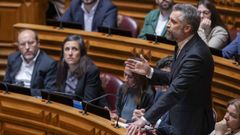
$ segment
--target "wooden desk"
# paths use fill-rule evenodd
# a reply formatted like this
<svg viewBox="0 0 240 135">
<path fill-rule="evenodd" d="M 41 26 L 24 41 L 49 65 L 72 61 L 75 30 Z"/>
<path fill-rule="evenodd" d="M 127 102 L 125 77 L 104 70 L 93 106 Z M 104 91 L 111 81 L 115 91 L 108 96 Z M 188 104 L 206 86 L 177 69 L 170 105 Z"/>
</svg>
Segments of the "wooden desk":
<svg viewBox="0 0 240 135">
<path fill-rule="evenodd" d="M 0 90 L 0 135 L 14 135 L 18 134 L 25 135 L 104 135 L 122 135 L 126 132 L 124 128 L 120 128 L 118 129 L 113 126 L 111 121 L 100 117 L 93 114 L 89 113 L 89 115 L 82 115 L 79 110 L 74 108 L 53 102 L 52 104 L 48 104 L 40 99 L 15 93 L 5 94 Z"/>
<path fill-rule="evenodd" d="M 150 58 L 150 63 L 153 65 L 159 59 L 168 55 L 174 54 L 173 53 L 174 46 L 163 44 L 154 44 L 144 40 L 114 35 L 109 37 L 101 33 L 93 32 L 87 32 L 79 30 L 69 29 L 60 30 L 49 26 L 38 25 L 28 24 L 17 24 L 13 26 L 17 30 L 28 28 L 32 29 L 38 32 L 40 37 L 41 43 L 41 48 L 56 59 L 58 59 L 60 55 L 60 48 L 63 40 L 67 35 L 72 34 L 78 34 L 83 36 L 86 41 L 88 45 L 88 54 L 94 61 L 101 71 L 113 73 L 121 77 L 123 74 L 124 65 L 124 61 L 130 56 L 131 56 L 131 52 L 135 51 L 141 53 L 143 53 Z M 214 56 L 215 66 L 212 88 L 213 102 L 217 111 L 219 115 L 219 120 L 223 117 L 227 103 L 230 99 L 235 98 L 240 96 L 240 66 L 234 65 L 232 61 L 220 57 Z"/>
</svg>

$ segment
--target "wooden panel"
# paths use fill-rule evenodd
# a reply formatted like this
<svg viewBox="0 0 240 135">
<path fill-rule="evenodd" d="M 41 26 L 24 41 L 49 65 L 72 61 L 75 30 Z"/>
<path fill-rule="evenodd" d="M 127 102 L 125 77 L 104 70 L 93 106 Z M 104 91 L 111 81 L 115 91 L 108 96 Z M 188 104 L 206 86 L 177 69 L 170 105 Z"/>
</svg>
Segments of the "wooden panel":
<svg viewBox="0 0 240 135">
<path fill-rule="evenodd" d="M 64 134 L 73 135 L 96 135 L 100 133 L 102 134 L 115 135 L 123 135 L 126 130 L 122 128 L 118 129 L 113 126 L 111 121 L 89 113 L 89 115 L 84 115 L 77 109 L 67 106 L 53 102 L 50 104 L 48 104 L 43 100 L 28 96 L 13 93 L 5 94 L 0 90 L 0 134 L 3 135 L 66 135 Z"/>
<path fill-rule="evenodd" d="M 7 63 L 7 57 L 8 55 L 16 50 L 16 46 L 15 46 L 11 44 L 0 44 L 0 49 L 1 47 L 0 52 L 0 80 L 3 80 L 3 77 L 5 73 L 4 71 L 5 71 Z"/>
<path fill-rule="evenodd" d="M 169 45 L 157 43 L 157 44 L 144 40 L 114 35 L 112 36 L 106 36 L 105 34 L 94 32 L 87 32 L 79 30 L 68 29 L 60 30 L 52 27 L 40 25 L 24 24 L 16 24 L 15 27 L 17 30 L 25 28 L 30 28 L 38 32 L 40 36 L 41 44 L 41 48 L 46 51 L 57 60 L 59 59 L 60 49 L 62 42 L 67 35 L 72 34 L 77 34 L 83 36 L 88 46 L 88 54 L 94 61 L 101 71 L 110 72 L 122 77 L 123 73 L 124 65 L 124 61 L 134 52 L 142 53 L 145 57 L 149 56 L 148 57 L 152 66 L 159 59 L 168 55 L 172 55 L 174 47 Z M 213 103 L 216 108 L 216 110 L 219 114 L 219 119 L 223 118 L 227 103 L 230 99 L 235 98 L 240 96 L 240 66 L 235 65 L 232 60 L 225 59 L 220 57 L 214 56 L 215 68 L 212 86 Z"/>
<path fill-rule="evenodd" d="M 46 135 L 44 131 L 36 130 L 22 126 L 21 126 L 14 124 L 7 123 L 3 123 L 3 135 Z"/>
<path fill-rule="evenodd" d="M 14 41 L 13 29 L 12 28 L 13 24 L 14 24 L 20 21 L 20 11 L 21 3 L 12 3 L 0 2 L 0 31 L 0 41 L 3 42 L 10 42 Z"/>
<path fill-rule="evenodd" d="M 45 24 L 45 13 L 48 6 L 48 0 L 1 0 L 0 5 L 0 44 L 3 43 L 11 43 L 13 42 L 15 38 L 14 36 L 14 32 L 12 28 L 13 24 L 20 22 L 29 23 L 41 24 Z"/>
</svg>

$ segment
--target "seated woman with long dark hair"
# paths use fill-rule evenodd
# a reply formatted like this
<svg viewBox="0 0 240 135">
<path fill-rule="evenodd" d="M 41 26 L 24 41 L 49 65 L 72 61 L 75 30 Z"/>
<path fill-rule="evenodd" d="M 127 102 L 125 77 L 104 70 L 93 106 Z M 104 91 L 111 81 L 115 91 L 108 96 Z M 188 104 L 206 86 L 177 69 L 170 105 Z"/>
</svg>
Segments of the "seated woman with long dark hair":
<svg viewBox="0 0 240 135">
<path fill-rule="evenodd" d="M 102 93 L 100 77 L 99 76 L 100 72 L 99 70 L 93 62 L 87 55 L 87 50 L 82 37 L 77 35 L 69 35 L 64 41 L 62 47 L 61 58 L 58 65 L 57 72 L 57 87 L 59 91 L 74 95 L 76 95 L 82 99 L 84 101 L 89 101 L 97 97 Z"/>
<path fill-rule="evenodd" d="M 198 31 L 199 36 L 205 41 L 208 46 L 217 49 L 222 49 L 228 44 L 230 40 L 228 32 L 225 25 L 221 19 L 219 14 L 214 4 L 211 0 L 200 0 L 198 4 L 198 11 L 200 14 L 201 20 L 200 25 Z"/>
<path fill-rule="evenodd" d="M 118 116 L 115 114 L 111 115 L 113 119 L 117 119 L 119 115 L 120 118 L 121 116 L 120 121 L 126 123 L 127 123 L 132 121 L 133 111 L 136 109 L 143 109 L 147 110 L 148 108 L 152 106 L 154 99 L 155 93 L 152 86 L 149 85 L 148 82 L 147 78 L 144 76 L 133 73 L 126 67 L 125 66 L 124 75 L 124 82 L 125 82 L 122 86 L 118 91 L 117 102 L 117 112 Z"/>
</svg>

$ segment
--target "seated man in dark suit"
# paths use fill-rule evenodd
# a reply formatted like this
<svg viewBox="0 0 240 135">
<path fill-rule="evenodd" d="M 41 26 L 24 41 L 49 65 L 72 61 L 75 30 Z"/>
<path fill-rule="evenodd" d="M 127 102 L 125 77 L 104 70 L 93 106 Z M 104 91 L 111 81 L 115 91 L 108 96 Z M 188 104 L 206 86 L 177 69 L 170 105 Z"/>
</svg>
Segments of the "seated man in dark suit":
<svg viewBox="0 0 240 135">
<path fill-rule="evenodd" d="M 56 69 L 56 62 L 46 54 L 46 53 L 39 49 L 39 44 L 40 46 L 39 39 L 37 33 L 31 30 L 27 29 L 20 31 L 18 37 L 18 51 L 10 55 L 9 54 L 6 73 L 4 78 L 4 82 L 15 84 L 30 88 L 33 90 L 31 91 L 33 96 L 40 96 L 40 90 L 38 89 L 55 89 Z"/>
<path fill-rule="evenodd" d="M 84 26 L 84 30 L 87 31 L 97 31 L 98 26 L 115 27 L 117 26 L 117 9 L 112 3 L 110 0 L 72 0 L 71 4 L 69 8 L 65 13 L 60 20 L 64 22 L 76 22 Z"/>
</svg>

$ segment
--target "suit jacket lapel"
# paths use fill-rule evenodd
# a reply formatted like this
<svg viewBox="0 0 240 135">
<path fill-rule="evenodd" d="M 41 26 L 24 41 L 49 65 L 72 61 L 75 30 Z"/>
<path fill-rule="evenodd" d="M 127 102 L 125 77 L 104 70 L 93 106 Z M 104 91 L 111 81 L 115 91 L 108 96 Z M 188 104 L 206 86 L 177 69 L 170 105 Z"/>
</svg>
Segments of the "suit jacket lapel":
<svg viewBox="0 0 240 135">
<path fill-rule="evenodd" d="M 79 8 L 81 9 L 77 11 L 80 11 L 75 13 L 73 18 L 77 17 L 76 18 L 75 22 L 76 20 L 76 22 L 80 22 L 80 24 L 84 25 L 82 26 L 83 28 L 85 24 L 84 23 L 84 12 L 81 7 L 82 3 L 78 8 Z"/>
<path fill-rule="evenodd" d="M 36 60 L 33 71 L 31 80 L 31 84 L 30 85 L 32 89 L 34 82 L 35 80 L 36 82 L 37 77 L 36 79 L 37 73 L 37 72 L 39 69 L 40 65 L 39 65 L 42 57 L 40 56 L 42 56 L 42 52 L 40 51 L 39 55 Z"/>
<path fill-rule="evenodd" d="M 182 49 L 178 55 L 177 57 L 177 51 L 176 49 L 178 48 L 175 48 L 174 62 L 173 62 L 171 70 L 171 80 L 170 78 L 171 82 L 174 77 L 176 73 L 176 70 L 177 72 L 180 64 L 180 63 L 186 54 L 188 50 L 192 47 L 194 43 L 196 38 L 197 38 L 195 34 L 192 38 L 192 39 L 189 40 Z"/>
<path fill-rule="evenodd" d="M 153 25 L 154 30 L 154 32 L 157 26 L 158 21 L 160 13 L 160 9 L 157 14 L 154 16 L 153 17 L 151 21 Z"/>
<path fill-rule="evenodd" d="M 19 56 L 12 64 L 12 72 L 10 72 L 10 76 L 15 82 L 15 78 L 21 67 L 22 61 L 21 57 Z"/>
<path fill-rule="evenodd" d="M 98 24 L 98 22 L 102 22 L 102 17 L 103 19 L 102 15 L 103 15 L 102 11 L 104 11 L 104 10 L 100 8 L 104 8 L 103 4 L 103 0 L 100 0 L 97 6 L 93 20 L 92 25 L 92 30 L 94 30 L 96 26 L 99 26 L 95 24 Z"/>
</svg>

